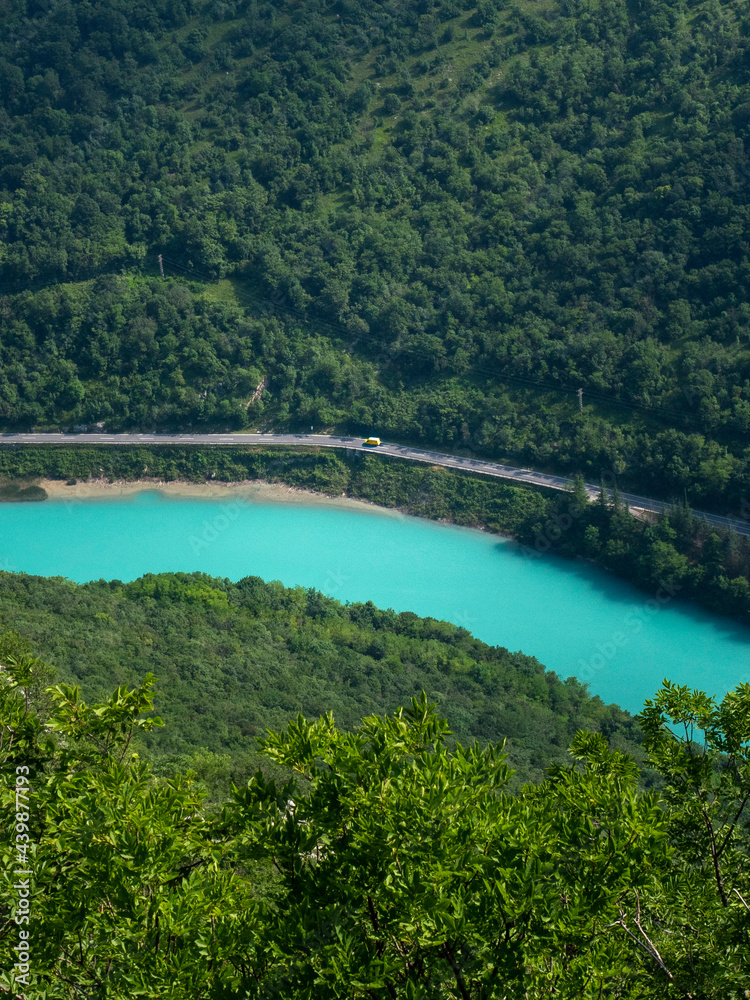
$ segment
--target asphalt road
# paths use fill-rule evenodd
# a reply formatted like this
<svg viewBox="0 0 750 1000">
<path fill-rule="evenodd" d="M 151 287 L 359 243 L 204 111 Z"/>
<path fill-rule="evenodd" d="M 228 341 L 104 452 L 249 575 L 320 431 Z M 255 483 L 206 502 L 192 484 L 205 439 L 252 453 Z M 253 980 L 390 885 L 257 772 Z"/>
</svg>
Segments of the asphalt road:
<svg viewBox="0 0 750 1000">
<path fill-rule="evenodd" d="M 98 433 L 20 433 L 16 434 L 0 434 L 0 445 L 84 444 L 133 445 L 169 445 L 230 446 L 273 445 L 312 446 L 370 451 L 403 459 L 479 473 L 490 476 L 560 490 L 568 489 L 573 481 L 568 478 L 471 458 L 457 456 L 384 442 L 375 449 L 364 445 L 361 437 L 356 438 L 315 434 L 231 433 L 200 434 Z M 694 515 L 718 526 L 729 526 L 741 534 L 750 535 L 750 522 L 693 510 Z M 664 502 L 622 492 L 622 497 L 633 509 L 656 512 L 670 506 Z M 594 498 L 599 495 L 599 484 L 586 484 L 589 497 Z"/>
</svg>

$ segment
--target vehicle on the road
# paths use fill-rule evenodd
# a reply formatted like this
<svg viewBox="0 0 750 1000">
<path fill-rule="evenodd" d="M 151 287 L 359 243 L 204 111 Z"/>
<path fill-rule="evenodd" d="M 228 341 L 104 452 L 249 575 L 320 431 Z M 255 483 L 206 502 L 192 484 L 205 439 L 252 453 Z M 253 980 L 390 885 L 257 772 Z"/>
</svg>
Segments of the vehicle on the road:
<svg viewBox="0 0 750 1000">
<path fill-rule="evenodd" d="M 5 446 L 30 445 L 89 445 L 102 444 L 120 446 L 185 445 L 208 446 L 226 446 L 271 445 L 300 446 L 307 439 L 317 447 L 350 448 L 357 446 L 358 438 L 323 435 L 284 434 L 247 432 L 237 433 L 162 433 L 146 432 L 104 433 L 92 432 L 0 432 L 0 452 Z M 532 470 L 501 465 L 494 462 L 403 447 L 390 442 L 383 454 L 402 459 L 458 469 L 466 468 L 484 475 L 560 490 L 568 490 L 573 484 L 573 480 Z M 729 527 L 746 537 L 750 537 L 750 518 L 725 517 L 693 509 L 692 515 L 714 525 Z M 658 513 L 668 508 L 667 502 L 622 492 L 621 499 L 634 509 Z M 586 486 L 590 498 L 595 499 L 599 495 L 600 487 L 588 482 Z M 380 438 L 372 436 L 362 443 L 368 448 L 384 444 Z"/>
</svg>

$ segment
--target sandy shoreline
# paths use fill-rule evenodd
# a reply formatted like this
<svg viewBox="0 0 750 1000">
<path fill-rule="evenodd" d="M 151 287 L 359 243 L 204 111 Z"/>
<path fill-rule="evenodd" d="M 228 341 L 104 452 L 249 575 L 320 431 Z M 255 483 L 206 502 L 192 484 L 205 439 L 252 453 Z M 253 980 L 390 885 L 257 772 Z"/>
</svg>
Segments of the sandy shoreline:
<svg viewBox="0 0 750 1000">
<path fill-rule="evenodd" d="M 398 510 L 379 506 L 369 501 L 341 496 L 333 496 L 280 483 L 271 483 L 261 480 L 226 482 L 217 481 L 197 483 L 182 480 L 168 481 L 146 478 L 135 480 L 111 480 L 103 478 L 79 482 L 73 486 L 67 486 L 64 480 L 41 479 L 37 484 L 45 490 L 50 499 L 74 499 L 78 500 L 126 498 L 145 491 L 157 491 L 166 495 L 194 499 L 227 500 L 241 498 L 249 502 L 266 503 L 299 503 L 350 509 L 373 509 L 392 516 L 403 516 Z"/>
</svg>

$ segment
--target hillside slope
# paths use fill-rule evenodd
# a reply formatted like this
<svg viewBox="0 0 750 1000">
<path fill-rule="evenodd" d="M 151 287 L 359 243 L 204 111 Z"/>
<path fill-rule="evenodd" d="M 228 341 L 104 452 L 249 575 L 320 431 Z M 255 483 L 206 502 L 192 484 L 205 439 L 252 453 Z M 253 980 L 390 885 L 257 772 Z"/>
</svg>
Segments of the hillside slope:
<svg viewBox="0 0 750 1000">
<path fill-rule="evenodd" d="M 599 2 L 375 3 L 123 3 L 27 5 L 3 0 L 0 63 L 0 265 L 8 294 L 2 301 L 0 419 L 7 425 L 105 423 L 108 427 L 267 424 L 368 429 L 584 473 L 614 469 L 628 486 L 737 511 L 749 488 L 750 371 L 748 277 L 749 28 L 747 9 L 739 3 Z M 168 282 L 115 278 L 34 291 L 34 283 L 72 282 L 124 267 L 157 276 L 156 253 L 164 255 Z"/>
<path fill-rule="evenodd" d="M 448 623 L 376 608 L 372 603 L 345 606 L 317 592 L 248 577 L 235 584 L 198 574 L 158 574 L 124 585 L 117 581 L 77 585 L 67 581 L 0 572 L 0 630 L 12 629 L 27 639 L 35 653 L 56 666 L 65 682 L 81 683 L 86 699 L 100 698 L 116 684 L 139 684 L 149 671 L 158 675 L 159 711 L 169 726 L 153 734 L 150 745 L 157 757 L 194 754 L 200 750 L 229 757 L 236 772 L 253 765 L 255 738 L 301 712 L 309 718 L 332 711 L 341 727 L 355 729 L 364 715 L 393 710 L 424 690 L 444 711 L 459 742 L 507 740 L 519 779 L 538 778 L 550 762 L 566 762 L 569 742 L 580 728 L 602 731 L 614 744 L 640 757 L 640 733 L 632 717 L 613 705 L 607 706 L 573 678 L 564 682 L 533 658 L 479 642 L 465 630 Z"/>
</svg>

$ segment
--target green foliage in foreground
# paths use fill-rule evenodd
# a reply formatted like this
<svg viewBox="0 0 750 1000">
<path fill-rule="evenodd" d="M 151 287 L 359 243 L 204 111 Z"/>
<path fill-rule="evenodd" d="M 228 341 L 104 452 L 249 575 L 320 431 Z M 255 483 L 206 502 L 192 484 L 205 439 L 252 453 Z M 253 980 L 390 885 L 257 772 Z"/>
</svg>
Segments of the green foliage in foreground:
<svg viewBox="0 0 750 1000">
<path fill-rule="evenodd" d="M 579 733 L 570 747 L 576 763 L 551 768 L 543 784 L 508 791 L 509 767 L 501 747 L 447 747 L 448 728 L 423 696 L 390 716 L 370 716 L 352 733 L 341 733 L 329 714 L 312 723 L 301 717 L 264 739 L 263 754 L 297 775 L 281 786 L 258 773 L 217 809 L 206 808 L 205 791 L 191 774 L 159 778 L 131 751 L 134 734 L 156 722 L 141 717 L 151 706 L 151 677 L 132 692 L 120 687 L 102 706 L 86 707 L 75 687 L 48 689 L 46 704 L 33 693 L 38 662 L 5 650 L 0 678 L 0 760 L 12 779 L 2 792 L 4 812 L 17 818 L 0 833 L 4 876 L 0 937 L 4 989 L 63 1000 L 84 994 L 123 1000 L 138 996 L 171 1000 L 266 1000 L 529 1000 L 615 997 L 644 1000 L 744 999 L 750 970 L 750 826 L 750 685 L 743 685 L 717 705 L 710 697 L 666 684 L 643 714 L 651 763 L 664 775 L 664 793 L 638 791 L 638 766 L 598 734 Z M 10 873 L 20 856 L 33 872 L 28 925 Z M 30 962 L 13 965 L 20 931 L 28 932 Z"/>
<path fill-rule="evenodd" d="M 697 601 L 713 611 L 750 621 L 750 538 L 693 518 L 682 503 L 652 526 L 632 517 L 615 498 L 590 505 L 580 486 L 572 493 L 535 489 L 475 475 L 355 451 L 279 448 L 83 447 L 0 448 L 0 475 L 13 479 L 46 476 L 58 479 L 100 477 L 132 479 L 143 478 L 235 481 L 265 479 L 332 494 L 364 499 L 414 514 L 513 535 L 525 544 L 524 553 L 534 558 L 551 551 L 570 557 L 583 557 L 607 568 L 650 593 Z"/>
<path fill-rule="evenodd" d="M 465 743 L 508 740 L 508 749 L 520 780 L 538 779 L 549 761 L 567 761 L 566 748 L 578 729 L 604 732 L 615 745 L 642 758 L 641 735 L 632 718 L 614 705 L 606 706 L 573 677 L 564 682 L 532 657 L 484 644 L 454 624 L 376 608 L 372 603 L 344 605 L 313 590 L 291 589 L 250 576 L 236 583 L 199 574 L 151 574 L 130 584 L 101 581 L 80 585 L 63 580 L 0 572 L 0 631 L 11 628 L 26 637 L 28 645 L 56 665 L 65 681 L 81 684 L 87 697 L 102 698 L 113 684 L 136 685 L 157 665 L 160 678 L 159 700 L 169 728 L 141 738 L 163 767 L 181 759 L 204 775 L 213 789 L 225 787 L 257 768 L 253 737 L 299 713 L 315 717 L 332 709 L 343 728 L 354 729 L 364 715 L 392 711 L 423 689 L 450 714 L 455 737 Z"/>
</svg>

